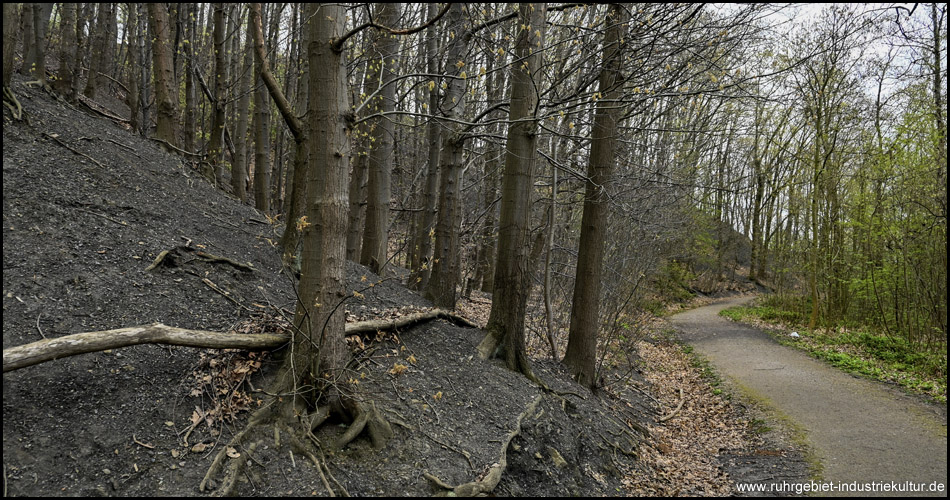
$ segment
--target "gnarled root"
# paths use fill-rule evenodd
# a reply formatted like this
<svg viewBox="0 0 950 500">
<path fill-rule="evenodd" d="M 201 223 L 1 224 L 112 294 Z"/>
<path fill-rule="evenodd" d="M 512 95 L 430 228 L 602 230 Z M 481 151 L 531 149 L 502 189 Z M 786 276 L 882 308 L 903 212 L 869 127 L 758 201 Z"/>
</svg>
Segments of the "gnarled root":
<svg viewBox="0 0 950 500">
<path fill-rule="evenodd" d="M 330 406 L 321 406 L 308 413 L 303 412 L 301 408 L 294 408 L 293 398 L 281 399 L 273 396 L 271 401 L 251 416 L 246 427 L 232 438 L 230 442 L 219 451 L 198 488 L 203 492 L 216 489 L 215 494 L 227 497 L 236 493 L 237 483 L 247 465 L 247 460 L 265 438 L 261 437 L 248 444 L 252 437 L 260 434 L 253 431 L 260 427 L 268 427 L 273 424 L 274 431 L 273 436 L 275 448 L 280 448 L 281 436 L 290 444 L 294 452 L 308 457 L 318 472 L 330 496 L 341 494 L 349 496 L 343 486 L 335 480 L 323 461 L 318 459 L 320 443 L 312 432 L 327 421 L 334 413 Z M 394 433 L 389 423 L 376 408 L 375 403 L 356 403 L 351 400 L 349 405 L 344 401 L 340 408 L 350 407 L 355 417 L 345 433 L 334 442 L 333 449 L 341 449 L 367 430 L 375 449 L 382 449 Z M 229 456 L 232 460 L 219 488 L 215 487 L 214 479 L 222 470 Z M 331 487 L 330 480 L 337 486 Z"/>
<path fill-rule="evenodd" d="M 375 407 L 375 403 L 368 404 L 362 403 L 358 405 L 357 416 L 345 433 L 334 444 L 334 449 L 341 449 L 362 433 L 366 429 L 372 441 L 374 448 L 378 450 L 383 448 L 388 440 L 393 436 L 393 430 L 388 422 Z"/>
<path fill-rule="evenodd" d="M 541 394 L 535 398 L 519 416 L 514 428 L 502 442 L 498 460 L 490 466 L 482 478 L 453 487 L 432 474 L 425 472 L 424 476 L 439 487 L 450 491 L 456 496 L 463 496 L 467 497 L 491 493 L 500 481 L 507 465 L 507 450 L 512 439 L 520 433 L 523 420 L 534 413 L 542 399 Z"/>
<path fill-rule="evenodd" d="M 250 418 L 246 427 L 231 439 L 229 443 L 219 451 L 205 475 L 199 486 L 199 491 L 204 492 L 215 488 L 213 479 L 220 471 L 223 466 L 230 450 L 232 454 L 242 447 L 251 434 L 252 430 L 259 426 L 264 425 L 273 418 L 273 406 L 276 402 L 276 398 L 265 406 L 256 411 Z M 240 461 L 232 464 L 231 470 L 224 483 L 226 487 L 220 491 L 224 495 L 232 494 L 235 484 L 235 480 L 246 463 L 248 451 L 240 454 Z M 255 441 L 247 450 L 252 451 L 257 446 Z"/>
<path fill-rule="evenodd" d="M 18 121 L 22 119 L 22 113 L 23 109 L 22 106 L 10 87 L 3 86 L 3 102 L 10 110 L 14 120 Z"/>
</svg>

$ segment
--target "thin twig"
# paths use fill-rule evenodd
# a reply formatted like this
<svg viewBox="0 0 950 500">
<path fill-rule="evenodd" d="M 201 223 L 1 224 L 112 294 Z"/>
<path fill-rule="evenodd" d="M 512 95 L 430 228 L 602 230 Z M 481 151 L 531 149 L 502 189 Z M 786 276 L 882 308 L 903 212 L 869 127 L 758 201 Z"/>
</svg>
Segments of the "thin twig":
<svg viewBox="0 0 950 500">
<path fill-rule="evenodd" d="M 43 332 L 40 326 L 40 318 L 42 314 L 42 310 L 38 315 L 36 321 L 36 327 L 41 336 L 45 339 L 47 338 Z"/>
<path fill-rule="evenodd" d="M 128 223 L 124 221 L 120 221 L 112 218 L 105 215 L 94 212 L 79 208 L 77 210 L 93 215 L 98 216 L 117 224 L 125 226 L 128 226 Z"/>
<path fill-rule="evenodd" d="M 78 155 L 82 156 L 88 159 L 93 162 L 101 168 L 106 168 L 102 164 L 93 158 L 85 154 L 78 151 L 57 138 L 55 135 L 44 132 L 43 135 L 53 140 L 62 146 Z"/>
<path fill-rule="evenodd" d="M 679 389 L 680 401 L 677 406 L 673 411 L 673 412 L 666 416 L 659 419 L 658 422 L 664 422 L 674 417 L 679 411 L 682 407 L 685 401 L 684 391 L 681 386 Z"/>
</svg>

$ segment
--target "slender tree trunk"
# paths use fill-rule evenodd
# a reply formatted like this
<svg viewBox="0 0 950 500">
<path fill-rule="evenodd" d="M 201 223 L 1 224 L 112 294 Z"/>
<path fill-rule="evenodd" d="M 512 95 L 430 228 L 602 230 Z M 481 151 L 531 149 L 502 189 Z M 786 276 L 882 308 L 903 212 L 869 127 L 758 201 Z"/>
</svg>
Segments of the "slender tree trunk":
<svg viewBox="0 0 950 500">
<path fill-rule="evenodd" d="M 570 370 L 580 384 L 593 388 L 597 383 L 595 369 L 599 324 L 602 265 L 605 242 L 605 228 L 607 221 L 607 201 L 604 187 L 609 184 L 615 158 L 618 124 L 621 115 L 617 100 L 621 95 L 621 75 L 623 34 L 629 21 L 626 8 L 619 4 L 612 4 L 608 13 L 604 38 L 603 67 L 600 75 L 599 90 L 602 97 L 597 102 L 593 125 L 579 247 L 568 345 L 563 362 Z"/>
<path fill-rule="evenodd" d="M 196 152 L 197 129 L 198 101 L 195 71 L 197 61 L 196 46 L 196 3 L 188 3 L 186 7 L 185 37 L 189 42 L 184 44 L 185 62 L 184 66 L 185 102 L 183 133 L 183 146 L 186 151 Z"/>
<path fill-rule="evenodd" d="M 90 99 L 95 99 L 97 90 L 100 85 L 100 73 L 106 73 L 108 65 L 111 63 L 111 54 L 109 50 L 110 45 L 109 43 L 110 37 L 114 39 L 115 35 L 111 30 L 112 23 L 109 18 L 113 16 L 113 4 L 109 3 L 101 3 L 97 5 L 99 10 L 97 16 L 95 36 L 92 45 L 92 58 L 89 69 L 89 73 L 86 86 L 83 94 Z"/>
<path fill-rule="evenodd" d="M 55 84 L 57 91 L 65 97 L 68 102 L 75 99 L 74 83 L 77 52 L 76 28 L 77 4 L 73 3 L 62 3 L 61 8 L 62 18 L 61 30 L 62 44 L 60 50 L 60 68 L 58 78 Z M 137 18 L 132 17 L 135 13 L 135 9 L 130 9 L 130 19 L 137 20 Z"/>
<path fill-rule="evenodd" d="M 285 230 L 279 244 L 282 251 L 283 264 L 287 268 L 294 268 L 294 259 L 301 231 L 313 223 L 307 221 L 307 215 L 301 217 L 297 214 L 305 214 L 304 202 L 306 190 L 305 175 L 310 161 L 308 135 L 305 124 L 297 118 L 291 105 L 280 89 L 279 84 L 270 72 L 266 56 L 262 26 L 261 3 L 252 3 L 250 11 L 249 31 L 253 34 L 255 57 L 258 62 L 257 68 L 266 87 L 270 93 L 296 144 L 294 165 L 295 187 L 292 193 L 291 210 L 285 223 Z M 305 106 L 309 106 L 309 92 L 305 92 L 303 99 L 297 101 L 298 110 Z M 305 73 L 304 78 L 309 79 L 309 73 Z"/>
<path fill-rule="evenodd" d="M 270 161 L 270 99 L 261 79 L 260 68 L 261 62 L 256 55 L 255 81 L 259 87 L 255 94 L 255 114 L 254 118 L 255 150 L 254 190 L 256 208 L 264 212 L 270 212 L 270 172 L 271 168 Z"/>
<path fill-rule="evenodd" d="M 273 117 L 272 108 L 268 105 L 267 122 L 267 133 L 270 144 L 270 168 L 268 176 L 268 200 L 269 210 L 273 211 L 280 209 L 280 189 L 282 161 L 282 150 L 281 146 L 282 138 L 282 129 L 273 127 Z M 270 19 L 271 25 L 268 34 L 268 47 L 272 49 L 278 45 L 278 36 L 280 29 L 282 13 L 287 4 L 279 3 Z M 275 58 L 279 59 L 279 53 L 275 51 Z M 269 100 L 273 99 L 273 95 L 269 95 Z"/>
<path fill-rule="evenodd" d="M 242 70 L 240 78 L 238 107 L 237 112 L 237 122 L 235 134 L 235 143 L 236 154 L 232 170 L 232 193 L 243 202 L 247 202 L 246 184 L 248 165 L 247 158 L 248 148 L 248 121 L 250 102 L 250 82 L 253 71 L 253 38 L 250 20 L 247 27 Z M 248 9 L 248 20 L 250 17 L 250 9 Z"/>
<path fill-rule="evenodd" d="M 49 21 L 52 11 L 53 3 L 35 3 L 30 5 L 32 9 L 33 27 L 33 50 L 34 58 L 32 62 L 31 69 L 34 79 L 44 85 L 46 84 L 46 50 Z"/>
<path fill-rule="evenodd" d="M 349 209 L 346 251 L 347 259 L 357 263 L 360 259 L 363 239 L 366 205 L 366 191 L 368 179 L 368 167 L 370 151 L 373 145 L 370 139 L 372 120 L 364 120 L 355 126 L 355 149 L 351 160 L 352 170 L 349 187 Z M 363 66 L 363 76 L 361 85 L 354 88 L 352 102 L 357 103 L 372 93 L 373 83 L 379 80 L 379 68 L 368 61 Z M 373 51 L 373 47 L 379 34 L 375 30 L 364 38 L 364 52 L 369 53 Z M 372 106 L 363 106 L 359 116 L 364 118 L 373 112 Z"/>
<path fill-rule="evenodd" d="M 765 175 L 762 164 L 762 154 L 759 147 L 761 132 L 761 123 L 763 119 L 760 105 L 756 103 L 754 120 L 752 161 L 753 191 L 753 202 L 751 218 L 751 244 L 749 270 L 749 281 L 756 281 L 758 277 L 756 272 L 760 249 L 762 217 L 763 196 L 765 188 Z M 768 148 L 768 141 L 763 148 Z"/>
<path fill-rule="evenodd" d="M 431 118 L 426 125 L 426 140 L 428 149 L 426 181 L 423 192 L 422 212 L 415 237 L 419 263 L 410 276 L 410 287 L 419 290 L 427 290 L 432 264 L 431 259 L 437 204 L 437 191 L 440 183 L 439 156 L 441 149 L 441 139 L 440 124 Z M 434 29 L 428 29 L 426 37 L 427 72 L 431 75 L 439 74 L 438 39 Z M 437 88 L 439 83 L 434 77 L 428 88 L 428 111 L 432 116 L 437 112 L 439 100 Z M 433 19 L 438 9 L 437 4 L 431 3 L 428 6 L 428 17 Z"/>
<path fill-rule="evenodd" d="M 20 73 L 24 75 L 32 75 L 36 56 L 35 51 L 34 19 L 33 12 L 34 10 L 33 3 L 23 3 L 20 12 L 20 30 L 22 33 L 22 48 L 23 60 L 20 69 Z"/>
<path fill-rule="evenodd" d="M 942 95 L 946 90 L 943 82 L 941 65 L 943 56 L 941 48 L 941 42 L 946 36 L 942 29 L 943 23 L 946 19 L 946 4 L 941 12 L 938 4 L 931 3 L 931 16 L 933 35 L 933 43 L 932 54 L 934 61 L 933 89 L 934 97 L 934 111 L 937 133 L 936 143 L 937 191 L 937 205 L 942 222 L 943 240 L 943 247 L 936 250 L 937 256 L 937 275 L 933 281 L 944 285 L 938 285 L 934 302 L 937 306 L 935 307 L 933 323 L 942 327 L 943 339 L 947 338 L 947 278 L 946 224 L 947 212 L 947 144 L 946 103 Z"/>
<path fill-rule="evenodd" d="M 209 160 L 212 166 L 214 178 L 212 180 L 220 187 L 224 181 L 224 166 L 222 160 L 222 155 L 225 121 L 225 95 L 226 77 L 225 30 L 224 7 L 222 3 L 214 3 L 213 8 L 214 28 L 213 37 L 214 67 L 215 76 L 214 81 L 214 88 L 213 113 L 210 142 L 208 150 Z"/>
<path fill-rule="evenodd" d="M 937 178 L 939 195 L 937 200 L 943 220 L 946 221 L 947 186 L 947 143 L 946 104 L 943 100 L 943 94 L 946 90 L 943 83 L 941 66 L 943 58 L 941 47 L 941 39 L 946 37 L 941 28 L 945 19 L 945 5 L 944 12 L 940 12 L 939 4 L 931 3 L 931 18 L 933 34 L 932 56 L 934 61 L 933 76 L 934 114 L 937 129 L 936 148 Z M 943 273 L 946 277 L 946 252 L 943 253 Z M 943 296 L 946 298 L 945 287 Z"/>
<path fill-rule="evenodd" d="M 126 30 L 126 41 L 129 64 L 127 75 L 127 85 L 129 92 L 126 98 L 126 103 L 130 110 L 130 120 L 131 128 L 134 133 L 141 133 L 142 123 L 139 104 L 141 99 L 139 83 L 140 79 L 138 73 L 142 63 L 142 56 L 137 42 L 141 36 L 142 26 L 142 21 L 139 15 L 138 5 L 133 4 L 128 7 L 128 26 Z"/>
<path fill-rule="evenodd" d="M 537 160 L 537 138 L 539 94 L 536 82 L 540 80 L 540 73 L 545 22 L 546 5 L 522 3 L 519 7 L 519 28 L 516 44 L 516 60 L 523 62 L 511 66 L 512 89 L 504 172 L 502 179 L 502 194 L 492 306 L 486 336 L 477 349 L 483 358 L 491 356 L 501 347 L 508 368 L 534 378 L 526 356 L 524 324 L 527 299 L 530 289 L 528 253 L 530 245 L 529 230 L 534 179 Z"/>
<path fill-rule="evenodd" d="M 365 150 L 370 147 L 364 136 L 357 139 L 358 146 L 365 146 L 352 158 L 352 170 L 349 188 L 349 208 L 347 238 L 347 259 L 358 263 L 361 254 L 363 229 L 365 224 L 366 190 L 368 179 L 368 169 L 369 153 Z M 357 130 L 365 130 L 360 126 L 367 122 L 357 125 Z"/>
<path fill-rule="evenodd" d="M 18 25 L 17 21 L 18 17 L 16 14 L 17 4 L 11 3 L 3 3 L 3 85 L 4 89 L 9 89 L 14 65 L 14 50 L 16 43 Z"/>
<path fill-rule="evenodd" d="M 387 259 L 388 245 L 389 213 L 394 146 L 395 122 L 389 117 L 384 116 L 374 120 L 372 127 L 373 147 L 370 152 L 367 191 L 367 201 L 366 218 L 360 263 L 369 267 L 373 272 L 382 276 Z M 372 84 L 376 87 L 382 87 L 371 106 L 372 111 L 385 113 L 395 111 L 395 85 L 389 83 L 397 77 L 399 40 L 396 35 L 379 32 L 373 62 L 378 68 L 378 80 Z M 394 27 L 401 16 L 402 5 L 398 3 L 376 3 L 376 18 L 383 26 Z"/>
<path fill-rule="evenodd" d="M 486 212 L 482 234 L 482 245 L 480 258 L 477 263 L 481 280 L 480 285 L 482 291 L 490 293 L 494 291 L 496 237 L 496 203 L 502 152 L 500 147 L 491 142 L 488 147 L 488 157 L 485 164 L 485 177 L 483 202 Z M 490 106 L 496 104 L 503 99 L 505 80 L 503 71 L 494 71 L 486 89 Z M 491 54 L 486 65 L 489 72 L 493 69 L 493 62 L 495 54 Z M 491 125 L 491 133 L 498 132 L 498 125 Z M 501 65 L 505 64 L 505 56 L 501 56 Z"/>
<path fill-rule="evenodd" d="M 177 148 L 179 127 L 178 118 L 178 88 L 175 76 L 172 56 L 173 48 L 169 42 L 170 29 L 166 4 L 154 3 L 147 4 L 151 31 L 156 103 L 157 101 L 157 137 Z"/>
<path fill-rule="evenodd" d="M 440 170 L 440 195 L 438 205 L 438 217 L 435 227 L 435 245 L 430 280 L 426 289 L 426 295 L 438 308 L 455 309 L 460 260 L 460 188 L 464 141 L 463 130 L 457 121 L 446 121 L 439 160 Z M 449 79 L 440 112 L 452 120 L 460 120 L 465 108 L 465 81 L 461 76 L 471 34 L 467 29 L 468 23 L 461 4 L 452 4 L 447 14 L 449 30 L 453 33 L 448 46 L 448 61 L 453 61 L 447 69 L 454 78 Z"/>
</svg>

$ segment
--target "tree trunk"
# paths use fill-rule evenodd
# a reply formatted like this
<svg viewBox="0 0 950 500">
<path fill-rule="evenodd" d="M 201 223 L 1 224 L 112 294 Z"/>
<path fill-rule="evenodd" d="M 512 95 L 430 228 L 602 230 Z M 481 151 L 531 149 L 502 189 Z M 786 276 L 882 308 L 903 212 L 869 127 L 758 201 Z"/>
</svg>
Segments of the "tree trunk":
<svg viewBox="0 0 950 500">
<path fill-rule="evenodd" d="M 602 97 L 597 102 L 593 125 L 582 220 L 568 345 L 563 362 L 570 370 L 580 384 L 593 388 L 597 383 L 595 369 L 599 324 L 602 265 L 605 242 L 605 228 L 607 220 L 607 201 L 604 187 L 609 184 L 615 158 L 618 123 L 621 113 L 617 99 L 621 97 L 621 74 L 623 33 L 628 22 L 627 10 L 622 5 L 612 4 L 608 13 L 604 38 L 603 66 L 599 79 L 599 91 Z"/>
<path fill-rule="evenodd" d="M 449 30 L 454 34 L 449 43 L 448 52 L 449 69 L 451 77 L 446 84 L 447 89 L 440 110 L 443 115 L 452 120 L 444 122 L 444 133 L 439 162 L 440 166 L 440 196 L 438 204 L 438 217 L 435 227 L 435 245 L 430 280 L 426 289 L 426 295 L 436 306 L 451 309 L 455 308 L 460 261 L 460 188 L 464 142 L 463 129 L 456 120 L 460 120 L 464 111 L 466 82 L 461 76 L 471 35 L 467 27 L 469 23 L 460 4 L 452 4 L 447 14 Z"/>
<path fill-rule="evenodd" d="M 932 36 L 933 45 L 931 49 L 934 63 L 933 73 L 934 114 L 936 125 L 936 153 L 937 181 L 939 195 L 937 201 L 943 220 L 946 221 L 947 185 L 947 141 L 946 104 L 943 100 L 943 94 L 946 90 L 941 67 L 943 56 L 941 48 L 941 40 L 947 36 L 941 29 L 946 12 L 946 4 L 942 13 L 939 9 L 939 4 L 932 2 L 931 7 Z M 946 251 L 942 263 L 944 277 L 946 275 Z M 946 298 L 946 288 L 944 288 L 944 298 Z M 946 305 L 946 299 L 942 302 Z"/>
<path fill-rule="evenodd" d="M 81 354 L 143 344 L 161 344 L 220 349 L 242 349 L 256 351 L 270 350 L 283 346 L 291 340 L 290 334 L 253 334 L 207 331 L 183 329 L 157 323 L 153 324 L 102 331 L 78 333 L 3 349 L 3 373 L 54 360 Z M 438 318 L 445 319 L 461 326 L 476 328 L 470 321 L 448 312 L 437 309 L 384 320 L 369 320 L 346 324 L 345 334 L 350 335 L 400 329 Z"/>
<path fill-rule="evenodd" d="M 184 77 L 185 85 L 185 102 L 183 136 L 183 148 L 189 152 L 197 152 L 196 142 L 197 138 L 198 108 L 198 101 L 196 80 L 195 76 L 197 60 L 196 47 L 196 3 L 190 3 L 186 5 L 187 13 L 184 29 L 186 39 L 190 41 L 184 45 L 185 63 Z"/>
<path fill-rule="evenodd" d="M 240 98 L 238 103 L 235 142 L 236 155 L 232 167 L 232 177 L 231 181 L 233 194 L 243 202 L 247 202 L 246 183 L 248 164 L 247 160 L 248 146 L 248 120 L 250 101 L 250 79 L 252 74 L 253 54 L 252 48 L 253 40 L 251 24 L 248 20 L 243 62 L 243 69 L 241 73 L 239 91 Z M 252 10 L 248 9 L 248 19 L 250 20 Z"/>
<path fill-rule="evenodd" d="M 16 43 L 18 25 L 16 12 L 17 4 L 11 3 L 3 3 L 3 85 L 4 89 L 9 88 L 13 71 L 14 61 L 14 50 Z"/>
<path fill-rule="evenodd" d="M 363 146 L 352 158 L 352 172 L 350 177 L 349 194 L 349 207 L 346 251 L 347 259 L 358 263 L 361 253 L 363 228 L 364 228 L 366 201 L 366 187 L 368 180 L 368 169 L 369 153 L 365 149 L 369 147 L 364 135 L 358 132 L 357 147 Z M 363 122 L 355 128 L 360 131 L 366 130 L 364 126 L 367 122 Z"/>
<path fill-rule="evenodd" d="M 155 90 L 155 94 L 157 105 L 157 137 L 177 148 L 179 127 L 178 118 L 178 88 L 175 76 L 172 56 L 173 48 L 170 44 L 169 39 L 170 29 L 166 4 L 156 3 L 147 4 L 151 29 Z"/>
<path fill-rule="evenodd" d="M 486 211 L 481 241 L 482 246 L 479 260 L 477 261 L 478 273 L 481 277 L 480 285 L 483 292 L 491 293 L 494 288 L 496 237 L 496 209 L 494 205 L 496 203 L 499 174 L 501 167 L 501 147 L 494 143 L 489 143 L 488 150 L 488 157 L 485 163 L 485 175 L 483 203 Z M 489 107 L 503 100 L 505 82 L 502 71 L 494 71 L 490 82 L 486 82 Z M 491 72 L 495 55 L 491 54 L 487 63 L 487 71 Z M 499 127 L 495 125 L 491 125 L 490 133 L 496 133 Z M 501 55 L 500 65 L 504 66 L 505 56 Z"/>
<path fill-rule="evenodd" d="M 432 265 L 431 256 L 437 205 L 437 190 L 440 183 L 439 156 L 441 149 L 441 139 L 440 126 L 435 120 L 429 119 L 426 128 L 428 152 L 426 180 L 423 193 L 422 210 L 415 237 L 418 266 L 412 270 L 409 286 L 416 290 L 427 290 Z M 435 29 L 429 29 L 426 35 L 427 72 L 431 75 L 439 74 L 438 39 Z M 434 78 L 428 88 L 428 113 L 434 115 L 438 107 L 438 81 Z M 437 5 L 431 2 L 428 6 L 428 17 L 433 19 L 437 11 Z"/>
<path fill-rule="evenodd" d="M 212 166 L 214 178 L 212 180 L 220 187 L 224 181 L 224 166 L 222 160 L 222 149 L 224 136 L 225 118 L 225 91 L 226 81 L 225 32 L 224 7 L 222 3 L 214 3 L 213 8 L 214 28 L 213 35 L 214 69 L 215 73 L 214 84 L 213 115 L 211 129 L 211 136 L 208 151 L 209 160 Z"/>
<path fill-rule="evenodd" d="M 53 3 L 34 3 L 29 5 L 32 10 L 33 26 L 33 54 L 34 58 L 31 62 L 31 71 L 35 80 L 44 85 L 46 84 L 46 63 L 45 59 L 46 53 L 47 37 L 49 22 L 53 7 Z"/>
<path fill-rule="evenodd" d="M 92 59 L 90 63 L 88 79 L 83 95 L 91 99 L 95 99 L 97 90 L 100 85 L 100 73 L 106 73 L 111 60 L 112 55 L 109 51 L 109 41 L 111 36 L 114 40 L 115 35 L 111 30 L 112 23 L 109 18 L 113 16 L 113 3 L 99 3 L 95 34 L 92 44 Z"/>
<path fill-rule="evenodd" d="M 284 232 L 279 245 L 282 250 L 283 264 L 288 267 L 292 266 L 298 243 L 301 230 L 309 223 L 297 216 L 305 211 L 303 204 L 306 191 L 305 176 L 310 157 L 308 138 L 304 123 L 297 118 L 291 105 L 282 92 L 276 80 L 270 72 L 265 50 L 262 23 L 261 3 L 255 3 L 251 5 L 249 31 L 253 36 L 255 57 L 258 62 L 257 68 L 266 87 L 275 101 L 276 105 L 296 144 L 293 170 L 294 182 L 294 189 L 291 194 L 290 211 L 287 215 Z M 305 92 L 303 99 L 298 100 L 298 109 L 309 105 L 306 97 L 310 92 Z M 309 77 L 309 73 L 305 73 L 305 79 Z"/>
<path fill-rule="evenodd" d="M 393 161 L 395 124 L 392 118 L 385 116 L 374 119 L 371 126 L 373 148 L 370 150 L 366 218 L 360 263 L 367 266 L 375 273 L 382 277 L 388 251 L 389 207 L 391 195 L 391 181 Z M 390 113 L 395 110 L 396 85 L 390 83 L 397 77 L 399 40 L 395 34 L 379 33 L 377 38 L 376 49 L 372 63 L 377 66 L 377 80 L 372 84 L 377 87 L 382 87 L 371 105 L 371 112 Z M 390 28 L 396 25 L 401 15 L 401 3 L 382 3 L 375 6 L 377 22 Z"/>
<path fill-rule="evenodd" d="M 60 63 L 58 79 L 55 84 L 57 91 L 65 97 L 68 102 L 75 99 L 74 83 L 77 52 L 76 27 L 77 3 L 62 3 L 61 8 L 62 19 L 60 32 L 62 43 L 60 51 Z M 137 17 L 132 17 L 136 11 L 130 8 L 130 19 L 136 23 L 132 26 L 137 26 Z"/>
<path fill-rule="evenodd" d="M 534 378 L 525 352 L 525 336 L 524 327 L 526 304 L 530 288 L 528 253 L 530 245 L 529 230 L 534 179 L 537 161 L 537 136 L 539 95 L 536 83 L 541 77 L 540 73 L 545 22 L 546 4 L 524 4 L 519 5 L 518 31 L 515 60 L 523 62 L 511 66 L 512 88 L 504 171 L 502 179 L 502 193 L 497 254 L 491 312 L 487 327 L 487 334 L 477 349 L 483 358 L 493 356 L 500 346 L 508 368 Z"/>
<path fill-rule="evenodd" d="M 129 65 L 127 76 L 127 86 L 129 91 L 126 97 L 126 103 L 130 110 L 130 124 L 133 133 L 140 133 L 142 124 L 139 107 L 140 97 L 139 79 L 138 70 L 142 63 L 141 55 L 137 42 L 140 37 L 140 32 L 142 24 L 137 5 L 129 5 L 127 15 L 126 42 Z"/>
<path fill-rule="evenodd" d="M 260 69 L 256 69 L 255 74 L 255 80 L 259 86 L 255 94 L 255 114 L 254 118 L 255 152 L 254 190 L 255 196 L 255 205 L 257 209 L 268 213 L 270 209 L 270 172 L 271 168 L 270 159 L 270 99 L 261 79 Z M 260 67 L 261 62 L 258 60 L 255 66 Z"/>
<path fill-rule="evenodd" d="M 348 225 L 346 243 L 346 252 L 347 260 L 359 263 L 363 240 L 366 205 L 366 190 L 368 179 L 368 168 L 370 149 L 372 148 L 370 132 L 371 120 L 362 120 L 355 127 L 354 150 L 351 157 L 352 170 L 349 183 L 349 206 Z M 352 101 L 356 104 L 372 92 L 373 82 L 378 80 L 379 68 L 368 62 L 363 65 L 363 73 L 362 82 L 354 88 Z M 379 34 L 375 30 L 364 37 L 364 52 L 370 53 Z M 371 106 L 363 106 L 359 114 L 359 118 L 363 118 L 372 113 Z"/>
<path fill-rule="evenodd" d="M 343 369 L 349 357 L 344 338 L 344 317 L 342 308 L 337 307 L 345 296 L 344 263 L 348 200 L 348 164 L 350 125 L 345 116 L 349 108 L 346 91 L 347 75 L 343 54 L 333 50 L 331 42 L 342 36 L 346 11 L 340 4 L 308 5 L 310 36 L 308 46 L 308 56 L 311 68 L 321 69 L 311 72 L 309 92 L 309 143 L 311 147 L 311 161 L 306 180 L 309 195 L 306 208 L 308 223 L 302 230 L 302 267 L 295 323 L 294 347 L 283 369 L 285 373 L 309 374 L 300 378 L 301 387 L 313 387 L 321 379 L 338 382 L 325 387 L 331 407 L 338 413 L 345 413 L 343 398 L 339 391 Z M 313 391 L 294 391 L 295 397 L 315 395 Z"/>
</svg>

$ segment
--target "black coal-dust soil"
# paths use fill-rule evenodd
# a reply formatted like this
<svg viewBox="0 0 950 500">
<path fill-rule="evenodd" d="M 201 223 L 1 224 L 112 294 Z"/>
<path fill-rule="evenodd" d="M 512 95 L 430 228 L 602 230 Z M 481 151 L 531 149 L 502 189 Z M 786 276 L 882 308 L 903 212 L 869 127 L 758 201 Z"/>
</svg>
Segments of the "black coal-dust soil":
<svg viewBox="0 0 950 500">
<path fill-rule="evenodd" d="M 17 76 L 14 86 L 27 118 L 15 123 L 5 111 L 3 130 L 3 348 L 69 334 L 161 322 L 168 325 L 201 330 L 259 332 L 277 328 L 295 303 L 293 278 L 281 273 L 275 244 L 280 226 L 206 182 L 193 166 L 111 121 L 52 99 L 44 90 L 25 87 Z M 622 404 L 576 386 L 558 363 L 536 362 L 536 372 L 552 390 L 546 392 L 494 361 L 482 361 L 474 351 L 484 332 L 438 320 L 396 332 L 349 340 L 361 355 L 353 373 L 365 399 L 373 402 L 392 425 L 396 435 L 379 451 L 364 436 L 325 458 L 336 494 L 392 496 L 437 494 L 443 492 L 425 473 L 452 485 L 475 481 L 507 451 L 508 467 L 495 494 L 540 496 L 624 494 L 628 476 L 642 469 L 637 462 L 638 447 L 649 439 L 640 432 L 661 413 L 650 398 L 631 392 Z M 275 356 L 152 345 L 141 345 L 56 360 L 3 374 L 3 459 L 5 496 L 199 495 L 198 486 L 214 456 L 245 423 L 276 364 Z M 254 452 L 237 490 L 242 495 L 324 495 L 329 494 L 311 462 L 266 439 Z M 349 321 L 395 316 L 432 306 L 394 279 L 381 280 L 363 267 L 348 262 L 347 278 L 354 293 L 345 304 Z M 179 248 L 178 257 L 168 265 L 146 270 L 162 251 Z M 320 427 L 317 437 L 328 443 L 343 431 L 342 423 Z M 247 267 L 197 257 L 196 251 L 223 257 Z M 518 430 L 506 451 L 501 446 Z"/>
</svg>

